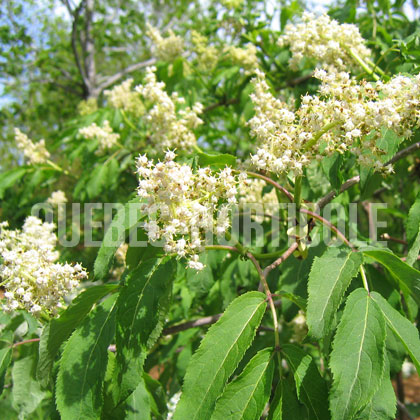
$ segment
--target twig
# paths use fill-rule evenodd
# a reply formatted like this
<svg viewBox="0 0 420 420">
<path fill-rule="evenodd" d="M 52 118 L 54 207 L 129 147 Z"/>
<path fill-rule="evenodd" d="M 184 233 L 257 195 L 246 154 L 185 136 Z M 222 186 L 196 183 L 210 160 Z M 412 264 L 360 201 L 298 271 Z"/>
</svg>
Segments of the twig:
<svg viewBox="0 0 420 420">
<path fill-rule="evenodd" d="M 388 240 L 405 245 L 408 245 L 408 242 L 402 239 L 396 238 L 391 236 L 387 233 L 385 233 L 381 235 L 382 240 L 383 239 Z"/>
<path fill-rule="evenodd" d="M 330 222 L 329 221 L 318 214 L 303 208 L 299 210 L 302 211 L 300 212 L 307 214 L 321 222 L 325 225 L 331 230 L 339 237 L 343 240 L 343 242 L 353 250 L 357 250 L 356 249 L 353 244 L 349 241 L 341 231 Z"/>
<path fill-rule="evenodd" d="M 293 254 L 293 253 L 298 247 L 298 243 L 294 242 L 280 257 L 271 264 L 266 267 L 265 268 L 263 272 L 264 276 L 266 277 L 270 271 L 271 271 L 281 264 L 284 261 Z"/>
<path fill-rule="evenodd" d="M 392 164 L 399 160 L 420 149 L 420 142 L 417 142 L 400 151 L 392 158 L 387 162 L 386 161 L 385 166 L 391 165 Z"/>
<path fill-rule="evenodd" d="M 204 107 L 203 113 L 206 113 L 212 111 L 212 110 L 222 106 L 228 106 L 230 105 L 239 103 L 239 101 L 237 98 L 233 98 L 228 100 L 225 99 L 223 100 L 208 106 L 205 109 Z"/>
<path fill-rule="evenodd" d="M 249 171 L 245 172 L 251 177 L 259 178 L 270 184 L 287 196 L 287 197 L 292 203 L 294 200 L 294 198 L 292 194 L 285 188 L 270 178 L 261 174 Z"/>
<path fill-rule="evenodd" d="M 99 85 L 98 90 L 102 91 L 116 82 L 126 75 L 142 68 L 146 67 L 151 66 L 156 62 L 156 58 L 150 58 L 150 59 L 130 65 L 124 69 L 117 73 L 109 77 L 102 83 Z"/>
<path fill-rule="evenodd" d="M 224 313 L 220 313 L 215 315 L 205 317 L 192 321 L 190 321 L 167 328 L 163 330 L 162 335 L 165 336 L 177 334 L 180 332 L 193 328 L 200 327 L 213 324 L 218 321 L 218 320 Z M 273 302 L 274 306 L 277 307 L 281 305 L 281 299 Z"/>
<path fill-rule="evenodd" d="M 321 209 L 334 199 L 337 195 L 336 191 L 331 191 L 319 200 L 316 204 L 317 208 Z M 347 190 L 360 182 L 360 176 L 356 176 L 349 179 L 342 184 L 340 188 L 340 193 L 341 193 Z"/>
</svg>

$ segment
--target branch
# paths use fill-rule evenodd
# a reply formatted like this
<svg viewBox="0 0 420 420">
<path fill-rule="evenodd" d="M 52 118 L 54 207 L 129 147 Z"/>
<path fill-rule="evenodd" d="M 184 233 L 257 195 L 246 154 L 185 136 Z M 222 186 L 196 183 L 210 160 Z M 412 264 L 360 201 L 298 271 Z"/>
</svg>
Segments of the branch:
<svg viewBox="0 0 420 420">
<path fill-rule="evenodd" d="M 292 203 L 294 200 L 294 198 L 292 194 L 285 188 L 270 178 L 255 172 L 247 171 L 247 175 L 248 175 L 255 178 L 259 178 L 270 184 L 287 196 L 287 197 Z"/>
<path fill-rule="evenodd" d="M 214 104 L 210 105 L 205 108 L 204 107 L 203 113 L 206 113 L 212 111 L 212 110 L 222 106 L 228 106 L 232 104 L 236 104 L 240 102 L 239 101 L 237 98 L 233 98 L 228 100 L 225 99 Z"/>
<path fill-rule="evenodd" d="M 389 161 L 385 163 L 385 167 L 392 164 L 399 160 L 420 149 L 420 142 L 417 142 L 400 151 L 391 159 Z"/>
<path fill-rule="evenodd" d="M 82 78 L 85 88 L 88 88 L 88 83 L 85 72 L 82 66 L 78 50 L 77 49 L 77 26 L 80 15 L 80 13 L 84 3 L 82 0 L 79 5 L 75 10 L 73 14 L 74 18 L 73 18 L 71 38 L 71 44 L 77 67 Z"/>
<path fill-rule="evenodd" d="M 192 321 L 190 321 L 167 328 L 163 330 L 162 335 L 173 335 L 188 329 L 193 328 L 214 324 L 224 313 L 220 313 L 215 315 L 205 317 Z M 280 306 L 282 302 L 281 299 L 273 302 L 276 307 Z"/>
<path fill-rule="evenodd" d="M 331 191 L 319 200 L 316 204 L 317 208 L 321 209 L 334 199 L 337 195 L 336 191 Z M 341 193 L 345 191 L 360 182 L 360 176 L 356 176 L 354 177 L 349 179 L 342 184 L 340 188 L 340 192 L 338 193 Z"/>
<path fill-rule="evenodd" d="M 148 60 L 130 65 L 121 71 L 107 78 L 98 88 L 101 91 L 112 85 L 126 75 L 142 68 L 147 67 L 152 65 L 156 62 L 156 58 L 150 58 Z"/>
<path fill-rule="evenodd" d="M 271 271 L 281 264 L 284 261 L 292 255 L 294 251 L 298 248 L 298 243 L 294 242 L 280 257 L 271 264 L 266 267 L 265 268 L 263 272 L 264 276 L 266 277 L 270 271 Z"/>
</svg>

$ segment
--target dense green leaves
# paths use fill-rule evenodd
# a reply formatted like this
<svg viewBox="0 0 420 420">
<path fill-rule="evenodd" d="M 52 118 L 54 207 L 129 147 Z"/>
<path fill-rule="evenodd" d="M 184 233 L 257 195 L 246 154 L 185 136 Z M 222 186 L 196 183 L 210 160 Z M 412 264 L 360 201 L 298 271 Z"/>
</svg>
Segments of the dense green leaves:
<svg viewBox="0 0 420 420">
<path fill-rule="evenodd" d="M 274 365 L 273 356 L 273 349 L 267 348 L 256 354 L 245 367 L 242 373 L 230 383 L 228 384 L 220 398 L 217 401 L 211 420 L 224 420 L 228 419 L 235 420 L 259 420 L 267 402 L 270 397 Z"/>
<path fill-rule="evenodd" d="M 98 419 L 103 404 L 102 392 L 103 381 L 107 365 L 107 352 L 115 333 L 115 320 L 116 296 L 112 296 L 95 308 L 72 335 L 65 346 L 58 371 L 56 398 L 57 406 L 63 420 L 77 420 Z"/>
<path fill-rule="evenodd" d="M 307 320 L 310 334 L 317 339 L 321 339 L 330 332 L 334 317 L 340 305 L 346 290 L 350 284 L 352 278 L 356 276 L 363 259 L 362 254 L 348 250 L 344 250 L 336 248 L 330 248 L 320 257 L 316 257 L 313 263 L 308 282 L 308 289 Z"/>
<path fill-rule="evenodd" d="M 253 339 L 257 328 L 260 323 L 266 308 L 265 295 L 258 292 L 249 292 L 234 300 L 217 323 L 211 327 L 190 362 L 184 380 L 183 392 L 175 413 L 175 420 L 210 418 L 213 411 L 216 400 L 220 395 L 229 377 L 234 371 Z"/>
<path fill-rule="evenodd" d="M 51 378 L 51 369 L 56 355 L 64 341 L 66 341 L 71 334 L 89 312 L 94 304 L 108 294 L 114 292 L 118 287 L 118 285 L 107 284 L 107 285 L 94 286 L 81 293 L 61 315 L 58 319 L 53 319 L 45 326 L 41 336 L 39 347 L 39 357 L 37 369 L 37 378 L 43 386 L 47 386 Z"/>
<path fill-rule="evenodd" d="M 143 364 L 149 350 L 154 344 L 162 331 L 163 323 L 168 311 L 172 292 L 172 282 L 174 277 L 175 263 L 172 259 L 166 258 L 162 259 L 151 259 L 146 261 L 127 275 L 124 286 L 121 291 L 117 303 L 118 308 L 117 317 L 117 327 L 116 338 L 117 354 L 116 358 L 117 364 L 114 373 L 115 378 L 113 392 L 114 405 L 117 405 L 128 397 L 137 387 L 141 380 L 143 372 Z"/>
<path fill-rule="evenodd" d="M 357 412 L 363 408 L 369 402 L 380 386 L 384 370 L 384 356 L 386 332 L 385 327 L 385 321 L 381 311 L 376 303 L 365 290 L 359 288 L 352 292 L 348 298 L 342 318 L 338 326 L 333 343 L 333 349 L 330 359 L 330 366 L 333 376 L 333 384 L 330 396 L 330 408 L 333 420 L 353 419 Z"/>
<path fill-rule="evenodd" d="M 393 277 L 397 280 L 402 291 L 408 295 L 412 295 L 418 306 L 420 303 L 420 271 L 416 270 L 405 263 L 391 252 L 382 250 L 367 250 L 362 252 L 377 261 L 387 268 Z"/>
</svg>

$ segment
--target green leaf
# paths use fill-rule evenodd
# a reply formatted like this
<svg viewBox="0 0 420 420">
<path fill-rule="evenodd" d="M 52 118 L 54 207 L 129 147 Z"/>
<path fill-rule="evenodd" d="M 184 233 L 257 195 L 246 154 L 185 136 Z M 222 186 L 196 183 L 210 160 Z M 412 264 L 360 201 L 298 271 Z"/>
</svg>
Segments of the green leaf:
<svg viewBox="0 0 420 420">
<path fill-rule="evenodd" d="M 214 166 L 221 167 L 228 166 L 235 167 L 237 163 L 237 157 L 229 154 L 211 154 L 199 152 L 198 155 L 198 162 L 200 166 Z"/>
<path fill-rule="evenodd" d="M 75 298 L 71 305 L 64 311 L 58 319 L 53 319 L 43 329 L 39 346 L 39 357 L 37 369 L 37 378 L 44 388 L 49 384 L 51 377 L 51 371 L 55 357 L 59 350 L 62 343 L 66 341 L 71 334 L 89 312 L 94 304 L 108 294 L 116 290 L 120 286 L 113 284 L 94 286 L 85 291 Z"/>
<path fill-rule="evenodd" d="M 420 271 L 417 270 L 411 267 L 392 253 L 388 251 L 377 249 L 379 250 L 369 250 L 363 251 L 363 254 L 368 256 L 377 261 L 385 267 L 386 267 L 393 277 L 397 280 L 402 291 L 406 294 L 411 295 L 418 305 L 420 305 Z"/>
<path fill-rule="evenodd" d="M 35 365 L 35 358 L 31 356 L 28 356 L 14 362 L 12 370 L 12 377 L 13 385 L 12 392 L 13 406 L 20 415 L 20 418 L 24 418 L 23 416 L 30 414 L 36 409 L 45 396 L 45 394 L 41 389 L 39 384 L 35 379 L 34 371 Z"/>
<path fill-rule="evenodd" d="M 253 339 L 266 309 L 265 295 L 259 292 L 249 292 L 237 298 L 231 303 L 217 323 L 210 327 L 200 346 L 191 359 L 184 380 L 183 392 L 174 415 L 174 420 L 200 420 L 211 417 L 216 400 L 220 395 L 227 381 L 236 368 Z"/>
<path fill-rule="evenodd" d="M 324 172 L 331 184 L 334 190 L 338 191 L 343 181 L 343 178 L 340 172 L 341 163 L 343 159 L 341 154 L 337 152 L 331 156 L 323 158 L 321 162 L 322 168 Z"/>
<path fill-rule="evenodd" d="M 290 344 L 286 344 L 282 346 L 282 353 L 284 353 L 286 360 L 293 373 L 295 381 L 297 394 L 300 401 L 304 403 L 309 411 L 311 419 L 326 420 L 330 418 L 328 410 L 328 392 L 326 384 L 324 380 L 321 376 L 315 363 L 311 356 L 304 351 L 298 346 Z"/>
<path fill-rule="evenodd" d="M 162 420 L 166 419 L 167 407 L 166 396 L 166 392 L 160 382 L 154 379 L 146 373 L 144 373 L 143 377 L 145 384 L 147 390 L 150 396 L 150 402 L 151 410 L 153 414 L 158 420 Z"/>
<path fill-rule="evenodd" d="M 376 302 L 382 312 L 388 326 L 391 330 L 404 346 L 417 369 L 420 375 L 420 344 L 419 333 L 415 325 L 402 315 L 395 309 L 379 294 L 373 291 L 371 294 L 372 299 Z"/>
<path fill-rule="evenodd" d="M 170 304 L 172 292 L 172 283 L 175 273 L 175 261 L 166 257 L 162 259 L 153 259 L 147 260 L 127 275 L 124 287 L 121 291 L 118 300 L 116 344 L 118 350 L 116 357 L 117 364 L 114 372 L 115 384 L 113 396 L 115 406 L 126 399 L 137 387 L 143 375 L 143 364 L 148 352 L 160 335 L 167 312 Z"/>
<path fill-rule="evenodd" d="M 353 291 L 347 299 L 346 305 L 333 342 L 333 350 L 330 357 L 330 366 L 333 376 L 333 384 L 330 396 L 330 408 L 333 420 L 353 419 L 357 412 L 367 404 L 379 388 L 384 370 L 384 358 L 386 331 L 384 318 L 376 302 L 372 300 L 365 289 L 360 288 Z"/>
<path fill-rule="evenodd" d="M 406 234 L 409 245 L 414 241 L 419 231 L 420 219 L 420 192 L 416 198 L 414 203 L 411 207 L 409 211 L 406 223 Z"/>
<path fill-rule="evenodd" d="M 412 266 L 417 259 L 420 249 L 420 192 L 417 196 L 415 201 L 409 211 L 406 223 L 406 233 L 409 251 L 406 260 L 408 265 Z"/>
<path fill-rule="evenodd" d="M 139 198 L 135 198 L 124 205 L 126 206 L 120 208 L 106 232 L 94 264 L 94 273 L 95 279 L 104 279 L 107 275 L 111 267 L 115 253 L 119 246 L 123 243 L 128 231 L 136 226 L 139 221 L 143 219 L 146 216 L 138 211 L 141 210 L 141 203 Z M 115 228 L 117 232 L 115 236 Z"/>
<path fill-rule="evenodd" d="M 283 406 L 283 387 L 285 386 L 282 379 L 280 379 L 276 387 L 276 388 L 273 399 L 270 404 L 270 408 L 269 413 L 267 420 L 282 420 L 283 414 L 282 416 Z"/>
<path fill-rule="evenodd" d="M 102 164 L 98 164 L 92 172 L 86 185 L 86 189 L 89 198 L 99 197 L 101 193 L 106 181 L 108 177 L 108 165 Z"/>
<path fill-rule="evenodd" d="M 395 419 L 397 400 L 396 402 L 396 397 L 389 374 L 389 362 L 387 357 L 385 357 L 385 373 L 379 388 L 371 400 L 362 412 L 358 415 L 357 420 L 391 420 Z"/>
<path fill-rule="evenodd" d="M 273 348 L 266 348 L 255 355 L 245 367 L 242 373 L 230 383 L 229 383 L 221 396 L 217 401 L 211 420 L 259 420 L 271 394 L 271 390 L 273 375 L 274 361 L 272 360 L 273 352 Z"/>
<path fill-rule="evenodd" d="M 336 313 L 341 303 L 343 297 L 352 279 L 357 275 L 359 268 L 363 261 L 363 257 L 361 253 L 341 250 L 337 248 L 330 248 L 320 257 L 316 257 L 312 266 L 308 282 L 308 288 L 307 321 L 309 329 L 309 333 L 315 338 L 320 339 L 330 333 L 332 324 Z"/>
<path fill-rule="evenodd" d="M 5 377 L 7 369 L 10 364 L 12 357 L 13 333 L 12 331 L 5 331 L 2 335 L 0 342 L 0 396 L 4 389 L 4 385 Z"/>
<path fill-rule="evenodd" d="M 150 396 L 145 386 L 143 378 L 142 377 L 138 385 L 131 395 L 128 397 L 125 409 L 126 413 L 125 420 L 150 420 Z"/>
<path fill-rule="evenodd" d="M 59 368 L 56 389 L 56 401 L 62 420 L 78 420 L 99 419 L 103 402 L 102 391 L 104 378 L 107 366 L 107 357 L 108 347 L 114 338 L 115 330 L 115 317 L 116 295 L 110 297 L 95 308 L 71 336 L 64 349 Z"/>
<path fill-rule="evenodd" d="M 28 170 L 28 168 L 24 167 L 18 167 L 4 173 L 0 175 L 0 199 L 3 199 L 5 194 L 6 190 L 17 183 L 21 177 L 22 178 L 25 175 Z"/>
</svg>

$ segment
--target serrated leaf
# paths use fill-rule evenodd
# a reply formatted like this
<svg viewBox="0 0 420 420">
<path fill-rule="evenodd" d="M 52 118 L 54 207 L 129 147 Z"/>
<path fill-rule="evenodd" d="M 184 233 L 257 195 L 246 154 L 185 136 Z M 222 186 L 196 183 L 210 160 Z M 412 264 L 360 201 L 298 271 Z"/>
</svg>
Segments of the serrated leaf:
<svg viewBox="0 0 420 420">
<path fill-rule="evenodd" d="M 309 329 L 309 333 L 315 338 L 320 339 L 330 333 L 332 324 L 336 313 L 341 303 L 343 297 L 352 279 L 357 275 L 359 268 L 363 261 L 363 257 L 361 253 L 341 250 L 337 248 L 330 248 L 320 257 L 316 257 L 312 266 L 308 282 L 308 288 L 307 321 Z"/>
<path fill-rule="evenodd" d="M 151 410 L 153 414 L 157 420 L 162 420 L 166 419 L 167 407 L 166 396 L 166 392 L 161 383 L 150 376 L 146 373 L 144 373 L 143 377 L 145 384 L 145 386 L 150 396 L 150 404 Z"/>
<path fill-rule="evenodd" d="M 0 396 L 4 389 L 4 382 L 7 369 L 11 361 L 12 357 L 13 335 L 13 331 L 4 331 L 0 340 Z"/>
<path fill-rule="evenodd" d="M 13 406 L 23 419 L 27 415 L 32 413 L 38 406 L 45 396 L 45 394 L 41 389 L 39 383 L 36 381 L 34 376 L 35 358 L 31 356 L 28 356 L 14 362 L 12 370 L 12 377 L 13 385 L 12 392 Z"/>
<path fill-rule="evenodd" d="M 308 410 L 311 419 L 318 420 L 326 420 L 330 418 L 328 407 L 328 392 L 326 384 L 324 380 L 321 376 L 315 363 L 311 356 L 297 346 L 292 344 L 286 344 L 282 346 L 282 352 L 285 356 L 287 362 L 293 373 L 295 381 L 297 394 L 300 401 L 304 403 Z"/>
<path fill-rule="evenodd" d="M 283 416 L 283 389 L 284 385 L 282 379 L 280 379 L 276 387 L 276 388 L 273 399 L 270 404 L 269 414 L 267 420 L 282 420 Z"/>
<path fill-rule="evenodd" d="M 408 265 L 412 266 L 417 259 L 419 254 L 420 246 L 420 192 L 416 198 L 415 202 L 411 207 L 409 211 L 406 223 L 406 233 L 408 245 L 408 249 L 409 249 L 406 261 Z"/>
<path fill-rule="evenodd" d="M 364 408 L 378 389 L 382 379 L 384 370 L 385 340 L 386 336 L 385 321 L 381 311 L 376 303 L 370 297 L 365 289 L 360 288 L 353 291 L 348 297 L 342 318 L 338 326 L 333 343 L 333 350 L 330 357 L 330 366 L 333 376 L 333 384 L 330 396 L 330 408 L 333 420 L 353 419 L 357 412 Z"/>
<path fill-rule="evenodd" d="M 104 378 L 107 366 L 107 357 L 108 347 L 114 338 L 115 330 L 115 318 L 116 296 L 111 296 L 95 308 L 76 330 L 65 345 L 58 372 L 56 390 L 56 402 L 62 420 L 97 420 L 100 416 L 103 401 L 102 392 Z"/>
<path fill-rule="evenodd" d="M 398 282 L 401 289 L 405 294 L 411 295 L 418 305 L 420 305 L 420 271 L 417 270 L 411 267 L 392 253 L 388 251 L 377 249 L 379 250 L 366 250 L 362 253 L 372 258 L 384 266 Z"/>
<path fill-rule="evenodd" d="M 95 279 L 104 279 L 107 275 L 111 267 L 114 255 L 119 246 L 123 243 L 128 231 L 137 225 L 137 223 L 146 216 L 138 211 L 141 210 L 141 203 L 139 199 L 135 198 L 120 208 L 106 232 L 94 264 L 94 273 Z M 115 230 L 117 231 L 116 238 L 114 238 L 115 234 Z"/>
<path fill-rule="evenodd" d="M 113 284 L 94 286 L 78 295 L 68 308 L 63 312 L 59 318 L 51 320 L 49 324 L 44 327 L 39 345 L 39 357 L 37 369 L 37 378 L 43 387 L 47 386 L 51 378 L 51 369 L 55 358 L 61 346 L 67 339 L 89 312 L 94 304 L 108 294 L 113 292 L 120 286 Z"/>
<path fill-rule="evenodd" d="M 357 417 L 357 420 L 391 420 L 395 419 L 396 407 L 397 402 L 396 397 L 389 374 L 389 370 L 390 370 L 388 358 L 385 356 L 385 373 L 379 388 L 369 403 Z"/>
<path fill-rule="evenodd" d="M 183 391 L 174 416 L 174 420 L 200 420 L 211 417 L 216 400 L 220 395 L 227 381 L 236 368 L 252 341 L 266 309 L 265 295 L 259 292 L 249 292 L 237 298 L 231 303 L 217 323 L 210 327 L 200 346 L 190 360 L 184 380 Z"/>
<path fill-rule="evenodd" d="M 273 348 L 266 348 L 255 355 L 245 367 L 242 373 L 230 383 L 226 387 L 222 395 L 217 401 L 211 420 L 259 420 L 271 394 L 271 390 L 273 375 L 274 361 L 272 360 L 273 352 Z"/>
<path fill-rule="evenodd" d="M 116 344 L 117 349 L 115 375 L 115 385 L 113 393 L 114 404 L 117 405 L 128 397 L 136 388 L 141 380 L 143 373 L 143 364 L 149 350 L 154 345 L 162 330 L 165 317 L 169 308 L 172 291 L 172 285 L 175 269 L 175 261 L 167 258 L 147 260 L 128 274 L 125 280 L 125 284 L 119 295 L 118 302 Z"/>
<path fill-rule="evenodd" d="M 415 325 L 402 315 L 395 309 L 379 294 L 373 291 L 371 294 L 372 299 L 377 303 L 386 321 L 387 325 L 404 346 L 417 369 L 420 375 L 420 342 L 419 333 Z"/>
</svg>

